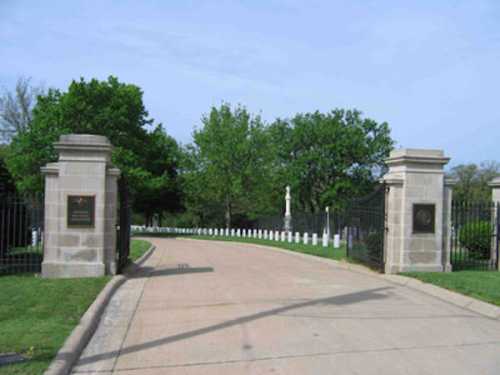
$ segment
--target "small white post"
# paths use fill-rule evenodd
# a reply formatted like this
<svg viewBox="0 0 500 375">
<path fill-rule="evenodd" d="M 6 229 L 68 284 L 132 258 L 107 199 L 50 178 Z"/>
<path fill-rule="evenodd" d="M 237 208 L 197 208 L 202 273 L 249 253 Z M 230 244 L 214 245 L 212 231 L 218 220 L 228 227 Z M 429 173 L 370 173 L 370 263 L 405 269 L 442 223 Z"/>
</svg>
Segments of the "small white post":
<svg viewBox="0 0 500 375">
<path fill-rule="evenodd" d="M 317 246 L 318 244 L 318 238 L 317 233 L 313 233 L 312 236 L 312 244 L 313 246 Z"/>
<path fill-rule="evenodd" d="M 37 230 L 33 230 L 32 233 L 32 246 L 36 246 L 38 241 L 38 234 Z"/>
<path fill-rule="evenodd" d="M 262 239 L 262 231 L 260 228 L 258 231 L 258 239 Z"/>
<path fill-rule="evenodd" d="M 295 243 L 298 244 L 300 243 L 300 234 L 301 233 L 297 232 L 295 234 Z"/>
<path fill-rule="evenodd" d="M 309 241 L 309 236 L 307 232 L 306 231 L 303 235 L 303 241 L 304 245 L 308 245 Z"/>
<path fill-rule="evenodd" d="M 269 240 L 271 240 L 271 242 L 274 238 L 273 231 L 271 231 L 273 230 L 269 231 Z M 267 231 L 266 232 L 267 234 Z"/>
<path fill-rule="evenodd" d="M 324 247 L 328 247 L 328 236 L 326 232 L 324 234 L 323 232 L 322 241 L 322 246 Z"/>
<path fill-rule="evenodd" d="M 286 233 L 287 232 L 283 231 L 281 233 L 281 242 L 285 242 L 286 238 Z"/>
<path fill-rule="evenodd" d="M 279 241 L 280 237 L 280 235 L 279 231 L 276 230 L 275 233 L 275 241 Z"/>
<path fill-rule="evenodd" d="M 292 243 L 293 241 L 293 235 L 291 231 L 289 231 L 288 234 L 288 243 Z"/>
<path fill-rule="evenodd" d="M 334 237 L 334 248 L 340 248 L 340 236 L 339 234 L 335 234 Z"/>
<path fill-rule="evenodd" d="M 219 231 L 218 228 L 215 228 L 214 231 L 214 236 L 218 236 L 219 235 Z"/>
<path fill-rule="evenodd" d="M 236 232 L 236 236 L 239 237 L 241 237 L 241 230 L 239 227 Z"/>
</svg>

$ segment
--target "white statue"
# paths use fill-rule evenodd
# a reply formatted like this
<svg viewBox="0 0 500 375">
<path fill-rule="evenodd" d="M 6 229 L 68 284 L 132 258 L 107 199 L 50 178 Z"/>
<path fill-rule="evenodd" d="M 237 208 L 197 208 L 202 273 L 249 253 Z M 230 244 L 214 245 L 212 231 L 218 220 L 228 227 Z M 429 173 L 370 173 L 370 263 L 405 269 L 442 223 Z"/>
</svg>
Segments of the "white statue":
<svg viewBox="0 0 500 375">
<path fill-rule="evenodd" d="M 286 205 L 285 209 L 284 226 L 284 230 L 289 233 L 292 229 L 291 210 L 291 201 L 290 186 L 286 186 L 286 193 L 285 197 Z"/>
</svg>

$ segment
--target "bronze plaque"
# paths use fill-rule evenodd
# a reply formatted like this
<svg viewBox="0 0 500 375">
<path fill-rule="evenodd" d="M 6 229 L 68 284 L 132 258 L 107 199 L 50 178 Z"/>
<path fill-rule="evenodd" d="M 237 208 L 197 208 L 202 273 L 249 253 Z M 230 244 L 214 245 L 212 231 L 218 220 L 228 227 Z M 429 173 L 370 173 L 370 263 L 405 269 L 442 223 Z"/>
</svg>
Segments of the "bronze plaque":
<svg viewBox="0 0 500 375">
<path fill-rule="evenodd" d="M 73 227 L 94 227 L 95 221 L 95 196 L 68 196 L 67 225 Z"/>
<path fill-rule="evenodd" d="M 413 204 L 413 233 L 435 233 L 435 204 Z"/>
</svg>

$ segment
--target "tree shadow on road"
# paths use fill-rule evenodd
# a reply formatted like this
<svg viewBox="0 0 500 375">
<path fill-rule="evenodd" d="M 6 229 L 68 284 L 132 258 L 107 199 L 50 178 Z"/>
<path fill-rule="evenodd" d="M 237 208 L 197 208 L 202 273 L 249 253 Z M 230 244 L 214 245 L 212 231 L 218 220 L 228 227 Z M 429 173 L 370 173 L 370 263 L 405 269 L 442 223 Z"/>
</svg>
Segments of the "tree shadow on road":
<svg viewBox="0 0 500 375">
<path fill-rule="evenodd" d="M 378 288 L 330 297 L 311 300 L 271 309 L 253 314 L 248 315 L 229 320 L 224 322 L 166 337 L 140 344 L 134 345 L 117 350 L 82 358 L 78 362 L 79 366 L 93 363 L 99 361 L 109 359 L 123 354 L 127 354 L 191 338 L 253 321 L 297 309 L 318 305 L 334 305 L 338 306 L 354 304 L 371 300 L 379 300 L 387 298 L 387 294 L 380 293 L 393 287 L 381 287 Z"/>
<path fill-rule="evenodd" d="M 137 268 L 126 276 L 131 279 L 135 278 L 165 276 L 180 275 L 184 274 L 207 273 L 214 272 L 214 267 L 191 267 L 187 264 L 178 264 L 177 267 L 163 268 L 144 266 Z"/>
</svg>

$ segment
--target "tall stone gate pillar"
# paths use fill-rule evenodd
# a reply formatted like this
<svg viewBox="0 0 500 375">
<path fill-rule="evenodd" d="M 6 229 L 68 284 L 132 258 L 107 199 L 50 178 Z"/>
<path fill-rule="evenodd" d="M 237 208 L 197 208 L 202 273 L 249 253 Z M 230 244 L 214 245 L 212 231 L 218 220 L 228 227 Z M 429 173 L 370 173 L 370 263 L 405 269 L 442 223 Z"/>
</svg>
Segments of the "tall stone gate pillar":
<svg viewBox="0 0 500 375">
<path fill-rule="evenodd" d="M 388 173 L 384 176 L 384 180 L 389 187 L 386 206 L 388 229 L 385 244 L 385 273 L 392 273 L 415 271 L 450 271 L 450 229 L 452 181 L 446 181 L 443 168 L 450 161 L 441 150 L 401 149 L 392 152 L 386 162 L 389 168 Z"/>
<path fill-rule="evenodd" d="M 495 206 L 493 216 L 493 223 L 497 224 L 499 218 L 496 216 L 499 215 L 498 208 L 500 204 L 500 177 L 496 177 L 488 184 L 492 189 L 492 201 Z M 500 271 L 500 262 L 497 261 L 497 247 L 499 244 L 500 239 L 498 237 L 500 233 L 498 233 L 498 226 L 499 225 L 494 225 L 493 232 L 494 230 L 493 242 L 491 248 L 491 259 L 497 262 L 497 267 Z"/>
<path fill-rule="evenodd" d="M 111 164 L 111 156 L 112 146 L 106 137 L 93 135 L 71 135 L 62 135 L 55 146 L 59 156 L 58 162 L 48 164 L 41 169 L 45 176 L 45 217 L 44 240 L 44 260 L 42 264 L 42 277 L 93 277 L 116 273 L 116 237 L 117 179 L 121 172 Z"/>
</svg>

